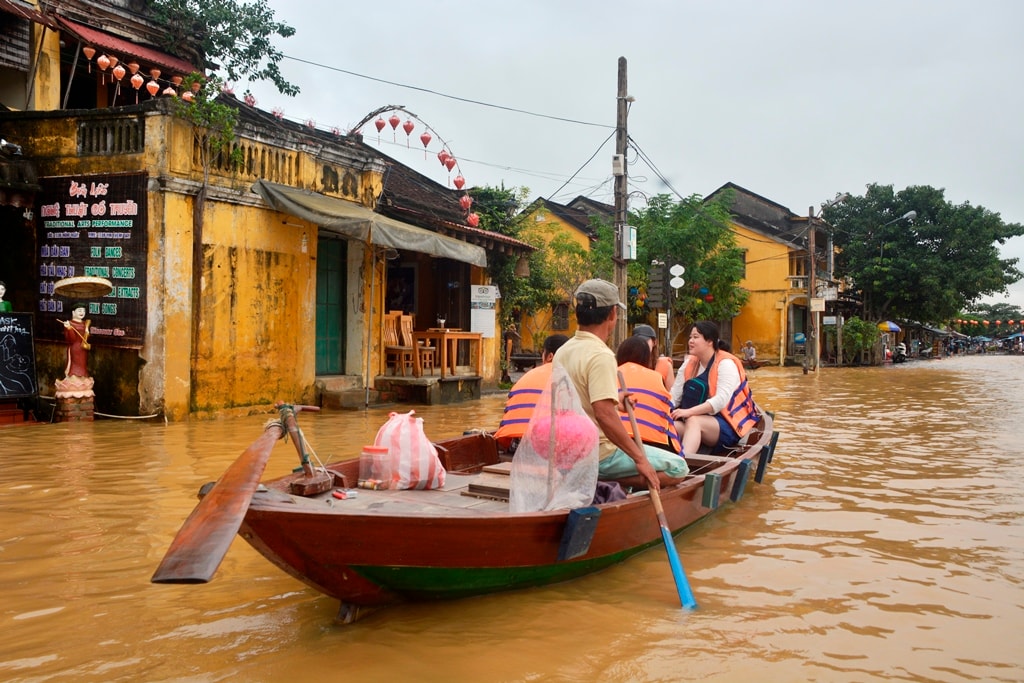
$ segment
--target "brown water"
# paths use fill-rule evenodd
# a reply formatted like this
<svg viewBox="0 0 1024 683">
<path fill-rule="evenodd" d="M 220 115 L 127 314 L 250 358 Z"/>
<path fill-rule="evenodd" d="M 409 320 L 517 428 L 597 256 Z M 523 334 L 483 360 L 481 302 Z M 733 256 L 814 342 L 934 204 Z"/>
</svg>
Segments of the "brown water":
<svg viewBox="0 0 1024 683">
<path fill-rule="evenodd" d="M 985 356 L 866 369 L 826 369 L 804 376 L 798 368 L 762 368 L 751 374 L 757 400 L 774 411 L 783 436 L 764 485 L 750 485 L 742 501 L 683 534 L 675 541 L 700 607 L 694 612 L 680 610 L 663 549 L 653 549 L 611 570 L 564 585 L 453 602 L 390 607 L 348 627 L 332 623 L 338 605 L 283 574 L 238 539 L 213 582 L 202 586 L 157 586 L 148 581 L 177 529 L 193 507 L 198 486 L 215 478 L 258 434 L 266 417 L 183 424 L 116 421 L 0 429 L 0 681 L 272 681 L 317 680 L 388 681 L 1023 681 L 1024 670 L 1024 449 L 1015 435 L 1024 423 L 1024 357 Z M 321 459 L 352 457 L 386 419 L 386 410 L 300 415 L 300 423 Z M 432 439 L 496 424 L 503 400 L 497 396 L 461 406 L 419 409 Z M 268 475 L 282 475 L 298 463 L 293 448 L 280 443 L 268 468 Z"/>
</svg>

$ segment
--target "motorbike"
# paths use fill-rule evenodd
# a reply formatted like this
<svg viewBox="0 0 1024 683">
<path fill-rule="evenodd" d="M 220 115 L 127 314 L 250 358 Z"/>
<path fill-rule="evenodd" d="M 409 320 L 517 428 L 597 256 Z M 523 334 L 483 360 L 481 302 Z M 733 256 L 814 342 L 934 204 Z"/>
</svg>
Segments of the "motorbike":
<svg viewBox="0 0 1024 683">
<path fill-rule="evenodd" d="M 907 358 L 907 353 L 905 345 L 901 343 L 896 346 L 895 350 L 892 355 L 892 360 L 893 364 L 906 362 Z"/>
</svg>

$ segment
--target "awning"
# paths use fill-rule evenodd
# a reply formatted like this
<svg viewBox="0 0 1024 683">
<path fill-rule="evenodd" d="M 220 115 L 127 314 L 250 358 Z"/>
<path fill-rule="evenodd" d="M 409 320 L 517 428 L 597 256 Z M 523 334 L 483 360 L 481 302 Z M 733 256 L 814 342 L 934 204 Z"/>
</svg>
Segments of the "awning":
<svg viewBox="0 0 1024 683">
<path fill-rule="evenodd" d="M 123 62 L 134 60 L 160 68 L 165 71 L 164 79 L 168 79 L 173 75 L 186 76 L 198 70 L 192 64 L 185 60 L 147 46 L 137 44 L 113 35 L 58 16 L 57 19 L 61 26 L 85 44 L 92 46 L 102 51 L 114 53 Z"/>
<path fill-rule="evenodd" d="M 316 224 L 327 231 L 376 245 L 414 251 L 440 257 L 452 259 L 483 267 L 487 265 L 485 252 L 483 248 L 390 218 L 353 202 L 259 179 L 252 188 L 269 204 L 277 210 Z"/>
<path fill-rule="evenodd" d="M 901 328 L 896 324 L 890 321 L 885 321 L 878 323 L 878 329 L 884 332 L 900 332 Z"/>
<path fill-rule="evenodd" d="M 58 28 L 51 19 L 40 12 L 34 7 L 26 3 L 15 0 L 0 0 L 0 12 L 12 14 L 20 18 L 35 22 L 55 30 Z"/>
</svg>

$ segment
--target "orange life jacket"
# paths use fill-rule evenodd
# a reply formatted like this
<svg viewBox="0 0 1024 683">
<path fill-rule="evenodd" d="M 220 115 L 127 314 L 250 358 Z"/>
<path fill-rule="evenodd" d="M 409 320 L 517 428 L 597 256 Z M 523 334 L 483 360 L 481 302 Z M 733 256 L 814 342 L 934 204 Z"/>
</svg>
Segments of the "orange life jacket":
<svg viewBox="0 0 1024 683">
<path fill-rule="evenodd" d="M 533 414 L 536 404 L 545 388 L 549 385 L 553 367 L 553 363 L 546 363 L 532 369 L 521 377 L 510 390 L 502 419 L 494 436 L 502 448 L 507 448 L 513 439 L 521 439 Z"/>
<path fill-rule="evenodd" d="M 711 396 L 715 395 L 717 389 L 718 367 L 723 360 L 731 360 L 737 367 L 740 379 L 740 383 L 723 409 L 719 413 L 732 427 L 740 437 L 744 436 L 757 422 L 760 416 L 755 405 L 742 362 L 735 355 L 718 349 L 715 354 L 715 358 L 708 375 L 708 391 Z M 684 378 L 688 380 L 697 376 L 699 363 L 695 357 L 691 355 L 686 357 L 683 370 Z"/>
<path fill-rule="evenodd" d="M 682 448 L 674 422 L 670 415 L 671 407 L 671 393 L 665 389 L 663 377 L 657 372 L 635 363 L 624 363 L 617 368 L 622 372 L 627 389 L 635 397 L 634 414 L 643 442 L 681 454 Z M 633 437 L 632 427 L 627 413 L 620 413 L 626 432 Z"/>
</svg>

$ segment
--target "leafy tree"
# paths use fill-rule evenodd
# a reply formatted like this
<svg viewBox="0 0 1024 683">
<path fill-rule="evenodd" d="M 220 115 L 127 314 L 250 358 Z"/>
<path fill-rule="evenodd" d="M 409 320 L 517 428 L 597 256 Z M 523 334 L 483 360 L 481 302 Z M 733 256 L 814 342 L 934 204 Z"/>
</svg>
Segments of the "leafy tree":
<svg viewBox="0 0 1024 683">
<path fill-rule="evenodd" d="M 828 207 L 823 212 L 824 217 L 834 228 L 835 242 L 840 251 L 836 260 L 836 275 L 849 279 L 862 297 L 864 317 L 878 322 L 887 318 L 940 324 L 954 318 L 957 313 L 983 296 L 1004 292 L 1007 286 L 1024 277 L 1016 266 L 1018 259 L 1000 259 L 997 246 L 1010 238 L 1024 234 L 1024 225 L 1004 223 L 998 214 L 969 204 L 953 205 L 944 198 L 944 190 L 923 186 L 912 186 L 895 193 L 892 187 L 872 184 L 863 197 L 849 197 L 845 202 Z M 904 217 L 912 211 L 917 213 L 912 219 Z"/>
<path fill-rule="evenodd" d="M 279 63 L 284 56 L 271 42 L 275 36 L 286 38 L 296 33 L 293 27 L 275 20 L 274 13 L 265 0 L 242 2 L 235 0 L 152 0 L 151 7 L 155 17 L 167 31 L 165 48 L 172 53 L 187 51 L 183 46 L 197 45 L 195 57 L 204 67 L 206 62 L 213 62 L 223 69 L 230 83 L 241 79 L 272 82 L 282 94 L 293 96 L 299 93 L 299 87 L 287 81 L 280 72 Z"/>
<path fill-rule="evenodd" d="M 877 344 L 879 337 L 879 331 L 875 323 L 854 316 L 843 325 L 843 358 L 852 363 L 863 354 L 871 352 Z"/>
<path fill-rule="evenodd" d="M 1021 310 L 1018 306 L 1005 303 L 997 303 L 993 304 L 976 304 L 969 310 L 970 318 L 985 320 L 1020 320 L 1022 316 Z M 957 318 L 967 317 L 965 315 L 958 315 Z"/>
<path fill-rule="evenodd" d="M 736 315 L 749 296 L 738 284 L 743 277 L 744 257 L 730 228 L 729 198 L 725 196 L 707 204 L 697 194 L 675 203 L 668 195 L 658 195 L 650 200 L 645 208 L 634 215 L 631 220 L 638 230 L 637 262 L 631 267 L 630 281 L 646 288 L 648 266 L 653 259 L 684 266 L 686 283 L 673 298 L 673 316 L 682 325 L 697 320 L 728 320 Z M 701 289 L 707 289 L 707 294 L 700 294 Z"/>
</svg>

